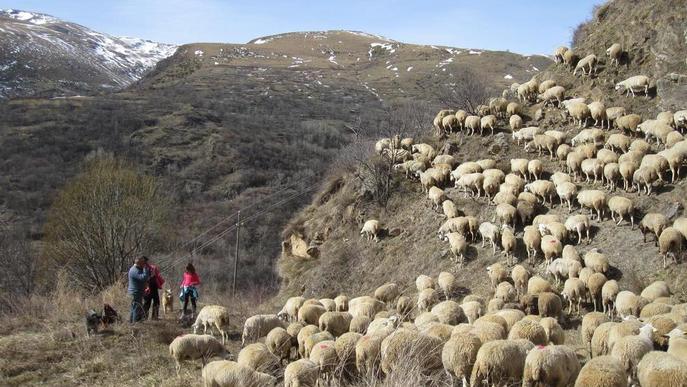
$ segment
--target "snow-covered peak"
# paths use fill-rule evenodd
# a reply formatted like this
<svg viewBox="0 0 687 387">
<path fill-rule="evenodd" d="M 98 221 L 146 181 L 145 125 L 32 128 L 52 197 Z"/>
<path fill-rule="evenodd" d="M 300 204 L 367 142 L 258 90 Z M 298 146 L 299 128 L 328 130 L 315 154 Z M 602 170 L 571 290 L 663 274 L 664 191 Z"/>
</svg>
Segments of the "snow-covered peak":
<svg viewBox="0 0 687 387">
<path fill-rule="evenodd" d="M 43 14 L 24 11 L 11 9 L 0 9 L 0 16 L 8 17 L 16 20 L 30 23 L 36 25 L 42 25 L 46 24 L 59 22 L 60 20 L 51 16 Z"/>
</svg>

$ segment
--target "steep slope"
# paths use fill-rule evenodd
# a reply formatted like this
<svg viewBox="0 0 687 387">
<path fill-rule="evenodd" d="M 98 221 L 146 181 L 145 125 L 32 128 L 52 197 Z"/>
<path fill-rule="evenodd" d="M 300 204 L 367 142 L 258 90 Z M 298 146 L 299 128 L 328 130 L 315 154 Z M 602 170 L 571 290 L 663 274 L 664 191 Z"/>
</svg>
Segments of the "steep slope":
<svg viewBox="0 0 687 387">
<path fill-rule="evenodd" d="M 294 33 L 259 44 L 191 44 L 180 47 L 175 54 L 159 63 L 145 78 L 121 92 L 95 97 L 52 100 L 16 99 L 0 105 L 0 147 L 4 184 L 0 185 L 0 202 L 12 212 L 31 223 L 34 238 L 41 238 L 41 227 L 55 191 L 75 172 L 84 156 L 101 148 L 133 159 L 144 169 L 167 179 L 170 196 L 177 200 L 178 222 L 176 240 L 189 240 L 225 218 L 225 222 L 173 256 L 177 265 L 193 249 L 209 274 L 208 283 L 230 284 L 231 272 L 224 269 L 233 256 L 234 233 L 218 236 L 236 220 L 226 218 L 240 208 L 251 207 L 243 213 L 239 287 L 278 285 L 273 265 L 280 248 L 278 234 L 296 210 L 306 204 L 339 151 L 354 138 L 353 132 L 363 136 L 380 134 L 399 107 L 407 106 L 424 117 L 420 122 L 425 123 L 439 103 L 434 85 L 450 85 L 452 71 L 464 71 L 464 67 L 479 63 L 478 70 L 494 90 L 509 82 L 503 74 L 526 80 L 549 60 L 542 57 L 525 58 L 511 53 L 451 53 L 445 49 L 407 45 L 357 33 L 335 31 L 323 33 Z M 377 48 L 376 43 L 394 45 L 395 49 Z M 387 62 L 400 66 L 398 71 L 387 69 Z"/>
<path fill-rule="evenodd" d="M 464 268 L 457 267 L 449 261 L 448 243 L 437 239 L 436 233 L 446 217 L 433 210 L 418 181 L 408 181 L 400 174 L 394 177 L 395 189 L 387 205 L 381 208 L 366 195 L 358 177 L 361 172 L 353 163 L 346 170 L 333 172 L 330 177 L 332 184 L 326 185 L 312 203 L 290 222 L 283 234 L 285 249 L 280 260 L 280 274 L 283 278 L 281 298 L 304 293 L 309 297 L 331 297 L 341 292 L 353 295 L 368 294 L 384 282 L 396 281 L 409 294 L 414 294 L 414 280 L 420 273 L 435 276 L 443 270 L 455 272 L 465 291 L 489 297 L 491 293 L 485 268 L 503 257 L 493 255 L 489 247 L 481 247 L 480 242 L 471 244 L 467 251 L 468 262 Z M 561 64 L 551 66 L 536 77 L 541 81 L 551 79 L 566 87 L 566 96 L 601 100 L 608 106 L 622 106 L 646 119 L 654 118 L 657 112 L 668 109 L 677 110 L 687 108 L 684 83 L 687 76 L 685 53 L 687 10 L 679 1 L 640 2 L 628 0 L 614 0 L 598 8 L 593 19 L 580 27 L 573 49 L 580 57 L 594 52 L 601 60 L 596 77 L 572 76 L 572 70 Z M 687 294 L 684 282 L 687 272 L 683 263 L 662 269 L 662 260 L 652 240 L 644 242 L 641 232 L 624 224 L 618 227 L 608 218 L 601 222 L 593 222 L 593 244 L 577 246 L 582 254 L 595 246 L 607 255 L 615 269 L 609 274 L 625 288 L 636 291 L 656 279 L 666 280 L 682 301 Z M 501 120 L 499 126 L 502 132 L 493 137 L 469 137 L 458 134 L 442 140 L 431 137 L 429 131 L 415 140 L 433 145 L 437 149 L 449 150 L 460 163 L 491 157 L 497 161 L 497 167 L 508 172 L 511 158 L 536 158 L 538 154 L 528 153 L 511 141 L 507 121 Z M 619 190 L 608 194 L 629 197 L 637 206 L 636 223 L 647 212 L 663 213 L 673 217 L 681 215 L 687 188 L 682 180 L 674 184 L 665 184 L 649 197 Z M 467 198 L 456 189 L 448 187 L 446 193 L 466 215 L 477 216 L 481 222 L 494 220 L 494 207 L 484 198 L 477 199 Z M 650 99 L 625 97 L 614 90 L 615 83 L 636 74 L 645 74 L 655 80 L 655 91 Z M 543 121 L 530 120 L 525 124 L 566 131 L 569 140 L 580 131 L 561 118 L 561 109 L 546 107 Z M 364 221 L 371 218 L 379 219 L 393 234 L 376 243 L 363 240 L 359 234 Z M 604 51 L 614 42 L 622 42 L 628 50 L 629 60 L 619 68 L 608 66 Z M 317 246 L 319 253 L 317 258 L 304 259 L 291 245 Z M 564 170 L 564 164 L 542 158 L 546 178 L 554 172 Z M 565 217 L 569 214 L 557 204 L 552 208 L 539 208 Z M 534 104 L 526 108 L 525 116 L 531 118 L 542 105 Z M 581 182 L 578 189 L 603 189 L 600 185 Z M 527 257 L 520 239 L 517 256 L 522 260 Z M 544 273 L 544 266 L 529 267 L 533 272 Z M 522 238 L 522 226 L 518 226 L 518 238 Z M 578 208 L 574 213 L 587 213 Z M 654 146 L 653 152 L 663 150 Z"/>
<path fill-rule="evenodd" d="M 117 37 L 97 32 L 80 25 L 55 18 L 47 15 L 16 10 L 0 10 L 0 98 L 31 96 L 55 96 L 94 93 L 99 91 L 117 89 L 124 87 L 139 79 L 160 60 L 174 53 L 177 46 L 128 37 Z"/>
</svg>

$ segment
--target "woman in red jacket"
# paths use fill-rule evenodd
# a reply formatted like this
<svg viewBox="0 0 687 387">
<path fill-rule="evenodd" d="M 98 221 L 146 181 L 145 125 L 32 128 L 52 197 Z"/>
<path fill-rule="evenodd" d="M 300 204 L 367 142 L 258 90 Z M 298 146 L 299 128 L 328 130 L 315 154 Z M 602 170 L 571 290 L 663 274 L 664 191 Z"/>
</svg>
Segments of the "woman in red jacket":
<svg viewBox="0 0 687 387">
<path fill-rule="evenodd" d="M 181 286 L 180 300 L 183 304 L 183 308 L 181 318 L 183 318 L 187 313 L 189 298 L 192 304 L 192 318 L 195 318 L 196 308 L 196 302 L 198 298 L 198 293 L 197 286 L 201 284 L 200 279 L 192 263 L 188 263 L 182 279 Z"/>
</svg>

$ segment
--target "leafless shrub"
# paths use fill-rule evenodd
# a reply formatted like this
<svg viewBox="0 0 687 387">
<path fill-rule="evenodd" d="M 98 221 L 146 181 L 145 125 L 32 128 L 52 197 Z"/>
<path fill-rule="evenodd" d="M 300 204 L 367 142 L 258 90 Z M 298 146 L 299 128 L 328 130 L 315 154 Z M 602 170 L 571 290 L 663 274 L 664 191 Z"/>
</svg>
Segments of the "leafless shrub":
<svg viewBox="0 0 687 387">
<path fill-rule="evenodd" d="M 437 98 L 444 107 L 457 108 L 461 108 L 470 113 L 475 113 L 478 105 L 486 103 L 491 94 L 487 87 L 487 81 L 466 66 L 455 70 L 455 82 L 437 88 L 436 94 Z"/>
</svg>

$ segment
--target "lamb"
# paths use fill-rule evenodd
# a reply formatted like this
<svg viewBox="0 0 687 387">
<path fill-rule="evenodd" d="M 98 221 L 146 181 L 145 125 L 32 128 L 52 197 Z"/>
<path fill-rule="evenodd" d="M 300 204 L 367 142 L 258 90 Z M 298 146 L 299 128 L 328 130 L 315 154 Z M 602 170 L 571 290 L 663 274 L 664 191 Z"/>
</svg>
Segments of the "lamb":
<svg viewBox="0 0 687 387">
<path fill-rule="evenodd" d="M 622 222 L 625 216 L 629 216 L 631 223 L 631 229 L 634 229 L 634 214 L 635 210 L 633 202 L 629 199 L 619 196 L 612 196 L 608 201 L 608 205 L 611 215 L 612 220 L 615 221 L 615 214 L 619 215 L 618 226 Z"/>
<path fill-rule="evenodd" d="M 556 188 L 554 184 L 550 181 L 546 180 L 537 180 L 533 182 L 528 184 L 524 188 L 526 192 L 530 192 L 541 198 L 543 203 L 546 203 L 546 199 L 548 198 L 551 205 L 553 205 L 553 198 L 556 194 Z"/>
<path fill-rule="evenodd" d="M 603 312 L 608 314 L 608 317 L 611 318 L 616 314 L 616 310 L 615 301 L 619 292 L 619 286 L 616 280 L 610 280 L 603 284 L 601 295 L 602 302 L 603 308 Z"/>
<path fill-rule="evenodd" d="M 638 335 L 631 335 L 622 337 L 615 342 L 611 350 L 611 355 L 620 361 L 628 375 L 628 383 L 637 379 L 637 368 L 638 364 L 644 355 L 653 350 L 653 344 L 651 339 L 652 334 L 655 329 L 650 323 L 641 327 Z"/>
<path fill-rule="evenodd" d="M 589 209 L 593 217 L 594 210 L 596 211 L 597 219 L 599 221 L 603 220 L 603 213 L 607 202 L 606 193 L 602 191 L 598 190 L 583 190 L 577 194 L 577 199 L 581 206 Z"/>
<path fill-rule="evenodd" d="M 300 359 L 287 365 L 284 372 L 284 387 L 316 387 L 319 376 L 319 366 L 308 359 Z"/>
<path fill-rule="evenodd" d="M 639 227 L 643 234 L 643 242 L 647 243 L 646 242 L 646 235 L 650 233 L 655 235 L 656 246 L 658 246 L 658 241 L 659 237 L 665 228 L 667 228 L 669 224 L 667 218 L 663 214 L 657 213 L 647 213 L 640 222 Z"/>
<path fill-rule="evenodd" d="M 193 326 L 193 332 L 195 335 L 202 324 L 204 333 L 208 332 L 206 327 L 211 326 L 211 335 L 213 325 L 218 331 L 222 338 L 222 344 L 224 345 L 229 334 L 228 329 L 230 327 L 229 322 L 229 311 L 224 307 L 216 305 L 210 305 L 203 307 L 199 313 Z"/>
<path fill-rule="evenodd" d="M 276 315 L 264 314 L 266 315 L 254 315 L 245 320 L 242 336 L 242 346 L 245 346 L 246 341 L 254 341 L 265 336 L 273 329 L 277 327 L 285 328 L 286 324 Z M 303 308 L 299 312 L 299 321 L 300 319 L 300 312 Z"/>
<path fill-rule="evenodd" d="M 503 250 L 503 252 L 506 257 L 507 264 L 513 263 L 514 265 L 516 262 L 516 258 L 514 254 L 517 245 L 517 241 L 512 229 L 505 224 L 502 227 L 501 239 L 501 243 Z"/>
<path fill-rule="evenodd" d="M 634 114 L 627 114 L 629 115 L 624 115 L 616 119 L 615 123 L 618 128 L 623 132 L 628 131 L 632 133 L 636 132 L 638 126 L 642 121 L 641 116 Z"/>
<path fill-rule="evenodd" d="M 468 244 L 466 238 L 460 233 L 455 232 L 449 233 L 446 237 L 449 243 L 451 253 L 454 255 L 451 261 L 461 266 L 465 263 L 465 254 Z"/>
<path fill-rule="evenodd" d="M 266 345 L 261 343 L 254 343 L 246 346 L 240 351 L 237 360 L 238 365 L 246 366 L 258 372 L 262 372 L 268 374 L 274 374 L 280 366 L 280 359 L 269 351 Z"/>
<path fill-rule="evenodd" d="M 498 226 L 488 222 L 482 222 L 479 227 L 479 232 L 482 238 L 482 247 L 484 247 L 484 243 L 488 240 L 491 244 L 493 249 L 493 254 L 497 253 L 496 252 L 496 240 L 499 240 L 500 232 Z"/>
<path fill-rule="evenodd" d="M 368 241 L 373 240 L 376 242 L 379 242 L 379 232 L 381 228 L 379 220 L 374 219 L 370 219 L 365 222 L 362 229 L 361 228 L 360 234 L 364 236 Z M 436 188 L 435 186 L 431 188 Z"/>
<path fill-rule="evenodd" d="M 581 366 L 573 349 L 563 345 L 556 345 L 544 347 L 535 347 L 528 353 L 525 361 L 522 386 L 542 385 L 557 386 L 567 386 L 573 384 L 580 370 Z"/>
<path fill-rule="evenodd" d="M 660 351 L 653 351 L 646 354 L 641 360 L 637 366 L 638 381 L 642 387 L 675 387 L 687 385 L 687 367 L 685 363 L 678 358 L 669 353 L 665 353 Z"/>
<path fill-rule="evenodd" d="M 533 263 L 536 258 L 537 251 L 540 249 L 541 241 L 541 235 L 537 227 L 533 226 L 526 226 L 524 230 L 523 238 L 530 263 Z"/>
<path fill-rule="evenodd" d="M 582 75 L 591 75 L 596 70 L 597 58 L 595 54 L 591 54 L 578 61 L 578 62 L 573 72 L 573 75 L 576 75 L 578 70 L 581 70 Z M 588 73 L 586 70 L 588 67 Z"/>
<path fill-rule="evenodd" d="M 663 268 L 667 268 L 667 260 L 669 255 L 673 257 L 673 261 L 677 264 L 677 256 L 682 252 L 682 241 L 683 237 L 681 233 L 672 227 L 668 227 L 663 230 L 658 239 L 659 251 L 663 258 Z"/>
<path fill-rule="evenodd" d="M 210 335 L 185 334 L 177 337 L 169 344 L 169 352 L 175 361 L 177 374 L 179 374 L 182 360 L 190 360 L 201 359 L 203 365 L 205 365 L 208 358 L 216 356 L 227 358 L 231 355 L 217 339 Z"/>
<path fill-rule="evenodd" d="M 232 361 L 225 360 L 221 361 L 214 361 L 206 365 L 202 371 L 202 377 L 204 386 L 213 386 L 224 387 L 228 386 L 241 387 L 264 386 L 276 386 L 276 377 L 263 373 L 257 372 L 249 367 L 242 365 Z M 290 386 L 294 386 L 292 383 Z"/>
<path fill-rule="evenodd" d="M 606 107 L 602 102 L 596 101 L 589 104 L 588 107 L 590 112 L 591 118 L 595 121 L 594 125 L 599 125 L 600 120 L 600 126 L 603 130 L 604 124 L 603 126 L 605 120 L 607 123 L 607 128 L 610 129 L 610 121 L 606 114 Z"/>
<path fill-rule="evenodd" d="M 495 340 L 482 345 L 479 350 L 476 357 L 471 376 L 470 385 L 475 386 L 484 384 L 491 385 L 501 385 L 522 379 L 526 355 L 535 346 L 527 340 Z"/>
<path fill-rule="evenodd" d="M 268 350 L 282 361 L 283 360 L 289 360 L 291 353 L 292 341 L 292 337 L 285 328 L 277 327 L 270 331 L 266 337 L 265 344 Z"/>
<path fill-rule="evenodd" d="M 599 386 L 612 387 L 628 387 L 627 380 L 622 364 L 616 358 L 609 356 L 602 356 L 589 360 L 582 368 L 578 375 L 575 383 L 575 387 Z"/>
<path fill-rule="evenodd" d="M 611 66 L 615 61 L 616 66 L 619 66 L 619 63 L 621 58 L 623 54 L 622 46 L 618 43 L 613 43 L 609 48 L 607 48 L 606 52 L 607 56 L 610 58 L 610 62 Z"/>
<path fill-rule="evenodd" d="M 395 369 L 402 366 L 407 362 L 412 362 L 409 364 L 417 364 L 420 372 L 426 372 L 438 369 L 442 367 L 441 353 L 443 348 L 443 343 L 440 339 L 426 335 L 407 329 L 399 329 L 382 341 L 381 350 L 381 367 L 384 373 L 388 375 Z"/>
<path fill-rule="evenodd" d="M 589 108 L 586 104 L 582 103 L 570 103 L 567 107 L 567 111 L 569 115 L 573 118 L 574 122 L 578 122 L 578 127 L 581 128 L 586 125 L 586 121 L 590 114 Z M 575 142 L 573 139 L 572 145 L 575 146 Z"/>
<path fill-rule="evenodd" d="M 477 357 L 477 354 L 483 343 L 477 335 L 470 333 L 465 334 L 453 335 L 444 345 L 442 352 L 442 363 L 444 368 L 451 377 L 452 383 L 455 377 L 462 381 L 463 386 L 467 386 L 467 378 L 471 375 L 473 366 Z"/>
<path fill-rule="evenodd" d="M 639 91 L 643 90 L 644 94 L 649 98 L 648 88 L 649 90 L 650 81 L 648 77 L 643 75 L 636 75 L 638 76 L 633 76 L 623 81 L 619 82 L 615 85 L 615 89 L 626 93 L 626 95 L 632 94 L 633 98 L 635 97 L 635 91 Z"/>
</svg>

